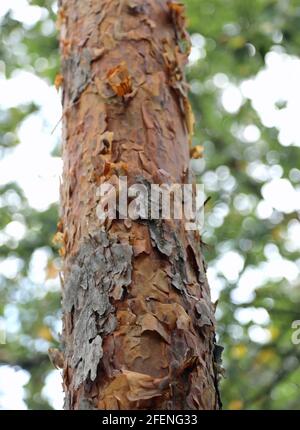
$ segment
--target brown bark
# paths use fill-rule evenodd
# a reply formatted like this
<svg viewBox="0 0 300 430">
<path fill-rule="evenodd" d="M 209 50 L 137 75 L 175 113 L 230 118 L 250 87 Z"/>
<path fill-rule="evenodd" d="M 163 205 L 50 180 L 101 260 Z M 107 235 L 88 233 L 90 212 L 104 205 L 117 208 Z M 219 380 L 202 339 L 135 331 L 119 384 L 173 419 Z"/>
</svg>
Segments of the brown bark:
<svg viewBox="0 0 300 430">
<path fill-rule="evenodd" d="M 64 169 L 61 193 L 62 217 L 58 227 L 64 243 L 62 251 L 64 258 L 63 313 L 64 385 L 67 409 L 218 409 L 220 404 L 214 355 L 214 317 L 198 233 L 185 231 L 184 220 L 147 220 L 107 222 L 103 231 L 96 215 L 97 188 L 104 180 L 115 184 L 119 175 L 126 175 L 129 183 L 185 183 L 190 181 L 189 162 L 189 143 L 193 124 L 183 69 L 187 59 L 189 44 L 182 6 L 165 0 L 62 0 L 59 13 L 63 84 L 63 151 Z"/>
</svg>

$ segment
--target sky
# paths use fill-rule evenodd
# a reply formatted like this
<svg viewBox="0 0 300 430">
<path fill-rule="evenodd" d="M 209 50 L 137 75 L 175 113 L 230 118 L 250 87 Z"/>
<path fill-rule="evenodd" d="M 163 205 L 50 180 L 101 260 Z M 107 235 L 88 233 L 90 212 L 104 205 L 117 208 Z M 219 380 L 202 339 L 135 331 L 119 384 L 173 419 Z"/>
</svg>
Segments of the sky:
<svg viewBox="0 0 300 430">
<path fill-rule="evenodd" d="M 7 81 L 0 70 L 0 105 L 3 110 L 23 103 L 33 102 L 40 107 L 39 111 L 29 116 L 20 126 L 18 132 L 20 143 L 10 154 L 1 159 L 0 176 L 0 185 L 16 180 L 24 191 L 30 205 L 39 210 L 44 210 L 52 203 L 58 201 L 59 182 L 62 169 L 62 162 L 60 158 L 51 156 L 51 152 L 55 147 L 60 136 L 61 128 L 59 123 L 61 116 L 60 97 L 55 88 L 28 71 L 18 71 Z M 243 82 L 239 87 L 228 81 L 228 77 L 220 73 L 214 77 L 213 82 L 220 92 L 220 101 L 223 107 L 228 113 L 235 114 L 246 100 L 250 100 L 266 127 L 278 127 L 280 143 L 284 146 L 293 144 L 300 146 L 299 120 L 300 104 L 300 60 L 279 51 L 267 54 L 265 68 L 254 77 Z M 212 287 L 212 299 L 216 301 L 225 281 L 218 274 L 223 274 L 230 282 L 237 282 L 237 287 L 232 292 L 231 299 L 236 303 L 246 303 L 253 298 L 254 290 L 265 282 L 266 278 L 277 279 L 286 278 L 292 285 L 299 276 L 300 262 L 293 262 L 282 259 L 275 245 L 266 244 L 265 251 L 266 260 L 257 267 L 250 267 L 240 276 L 244 266 L 244 259 L 237 251 L 224 249 L 215 265 L 208 269 L 209 282 Z M 249 174 L 261 181 L 268 180 L 262 189 L 263 200 L 257 206 L 257 217 L 263 220 L 269 217 L 273 208 L 288 213 L 300 209 L 300 188 L 296 188 L 286 179 L 282 178 L 282 170 L 279 165 L 268 168 L 258 162 L 254 162 L 249 166 Z M 24 386 L 29 380 L 26 372 L 4 366 L 0 368 L 0 409 L 24 409 Z M 40 17 L 40 8 L 28 5 L 27 0 L 0 0 L 0 19 L 11 7 L 14 17 L 28 27 L 34 24 Z M 268 340 L 268 332 L 258 324 L 268 324 L 268 313 L 263 309 L 245 309 L 240 311 L 238 318 L 241 322 L 250 319 L 258 326 L 253 326 L 249 335 L 252 340 L 263 343 Z M 61 376 L 57 370 L 49 373 L 43 393 L 57 410 L 62 408 Z M 190 61 L 193 62 L 205 55 L 205 45 L 200 34 L 192 38 L 193 46 Z M 245 144 L 258 141 L 260 137 L 260 130 L 255 126 L 251 125 L 242 131 L 242 138 Z M 286 244 L 292 249 L 300 249 L 294 238 L 300 235 L 300 224 L 296 222 L 290 225 Z M 5 233 L 17 237 L 23 234 L 22 227 L 16 222 L 6 227 Z M 0 272 L 14 274 L 16 262 L 0 262 Z M 217 174 L 208 172 L 204 177 L 208 191 L 217 179 Z M 251 202 L 241 199 L 235 204 L 243 210 L 248 211 Z M 37 263 L 32 275 L 41 280 L 45 275 L 36 268 L 44 266 Z M 226 214 L 226 208 L 220 208 L 219 215 L 213 222 L 222 222 Z M 282 109 L 276 109 L 275 104 L 278 100 L 282 100 L 286 107 Z M 39 255 L 37 261 L 43 261 L 43 255 Z M 224 169 L 219 173 L 226 176 Z M 230 176 L 227 171 L 228 185 Z"/>
</svg>

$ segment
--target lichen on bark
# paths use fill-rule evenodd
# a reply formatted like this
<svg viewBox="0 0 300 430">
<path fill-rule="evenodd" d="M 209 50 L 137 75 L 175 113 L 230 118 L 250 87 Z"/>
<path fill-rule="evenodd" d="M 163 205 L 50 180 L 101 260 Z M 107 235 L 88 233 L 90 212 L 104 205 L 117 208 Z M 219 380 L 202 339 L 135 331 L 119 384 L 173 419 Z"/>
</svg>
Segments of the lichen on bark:
<svg viewBox="0 0 300 430">
<path fill-rule="evenodd" d="M 96 380 L 98 365 L 103 356 L 102 337 L 111 333 L 118 326 L 114 313 L 114 308 L 110 299 L 116 291 L 127 287 L 131 282 L 131 270 L 132 247 L 128 244 L 121 244 L 114 238 L 109 238 L 105 232 L 101 231 L 84 240 L 77 254 L 70 263 L 70 271 L 64 286 L 63 307 L 65 311 L 71 314 L 70 336 L 72 336 L 72 342 L 68 342 L 66 346 L 65 355 L 68 360 L 73 371 L 73 383 L 74 389 L 78 389 L 80 385 L 88 379 L 92 381 Z"/>
</svg>

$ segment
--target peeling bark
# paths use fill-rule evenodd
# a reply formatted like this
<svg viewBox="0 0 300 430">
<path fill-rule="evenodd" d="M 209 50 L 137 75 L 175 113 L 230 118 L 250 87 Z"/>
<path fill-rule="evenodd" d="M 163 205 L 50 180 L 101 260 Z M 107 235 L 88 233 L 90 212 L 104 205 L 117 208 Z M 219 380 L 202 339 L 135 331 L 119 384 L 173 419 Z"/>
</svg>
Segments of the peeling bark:
<svg viewBox="0 0 300 430">
<path fill-rule="evenodd" d="M 60 40 L 63 81 L 63 152 L 64 168 L 61 192 L 61 221 L 58 228 L 63 241 L 64 271 L 63 296 L 63 337 L 65 408 L 70 409 L 217 409 L 221 407 L 217 384 L 214 307 L 211 302 L 198 232 L 185 231 L 185 220 L 113 220 L 101 226 L 96 214 L 98 186 L 105 181 L 115 184 L 119 176 L 126 175 L 129 185 L 141 180 L 145 183 L 187 183 L 191 175 L 189 168 L 189 146 L 193 130 L 193 116 L 187 96 L 184 68 L 189 51 L 189 40 L 186 32 L 183 5 L 164 0 L 61 0 L 59 15 L 61 30 Z"/>
</svg>

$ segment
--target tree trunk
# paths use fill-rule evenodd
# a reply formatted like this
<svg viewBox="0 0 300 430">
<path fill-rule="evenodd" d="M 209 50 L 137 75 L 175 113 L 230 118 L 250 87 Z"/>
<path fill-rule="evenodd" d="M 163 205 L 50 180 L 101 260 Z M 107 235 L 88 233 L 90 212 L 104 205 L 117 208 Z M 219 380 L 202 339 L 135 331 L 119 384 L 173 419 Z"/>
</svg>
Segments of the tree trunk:
<svg viewBox="0 0 300 430">
<path fill-rule="evenodd" d="M 61 29 L 61 47 L 63 92 L 63 154 L 64 168 L 61 192 L 62 211 L 59 231 L 63 239 L 64 272 L 63 289 L 63 336 L 65 409 L 216 409 L 220 407 L 214 349 L 214 319 L 198 232 L 184 230 L 184 220 L 118 219 L 101 224 L 96 209 L 99 202 L 98 186 L 105 181 L 115 185 L 119 176 L 127 176 L 128 185 L 135 183 L 151 184 L 174 183 L 182 184 L 190 181 L 189 160 L 189 143 L 192 131 L 192 117 L 183 70 L 189 52 L 189 40 L 186 32 L 183 5 L 163 0 L 61 0 L 58 18 Z"/>
</svg>

